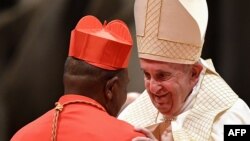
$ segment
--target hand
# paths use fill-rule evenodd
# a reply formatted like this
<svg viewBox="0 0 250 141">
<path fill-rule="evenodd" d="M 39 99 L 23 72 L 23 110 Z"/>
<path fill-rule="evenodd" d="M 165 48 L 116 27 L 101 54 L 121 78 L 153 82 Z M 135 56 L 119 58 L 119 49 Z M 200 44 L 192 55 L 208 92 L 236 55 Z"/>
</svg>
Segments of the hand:
<svg viewBox="0 0 250 141">
<path fill-rule="evenodd" d="M 147 137 L 137 137 L 131 140 L 134 141 L 158 141 L 154 136 L 152 133 L 153 132 L 151 132 L 147 129 L 145 128 L 135 127 L 135 131 L 142 133 Z"/>
</svg>

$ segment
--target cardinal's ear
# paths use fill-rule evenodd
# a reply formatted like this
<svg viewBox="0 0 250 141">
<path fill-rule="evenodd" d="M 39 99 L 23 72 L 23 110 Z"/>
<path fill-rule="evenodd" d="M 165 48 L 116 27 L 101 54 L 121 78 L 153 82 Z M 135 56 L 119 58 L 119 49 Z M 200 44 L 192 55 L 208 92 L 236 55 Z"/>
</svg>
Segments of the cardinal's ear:
<svg viewBox="0 0 250 141">
<path fill-rule="evenodd" d="M 112 98 L 114 93 L 114 88 L 116 84 L 117 86 L 118 81 L 118 77 L 116 76 L 113 77 L 107 81 L 106 85 L 105 86 L 105 97 L 109 102 Z"/>
</svg>

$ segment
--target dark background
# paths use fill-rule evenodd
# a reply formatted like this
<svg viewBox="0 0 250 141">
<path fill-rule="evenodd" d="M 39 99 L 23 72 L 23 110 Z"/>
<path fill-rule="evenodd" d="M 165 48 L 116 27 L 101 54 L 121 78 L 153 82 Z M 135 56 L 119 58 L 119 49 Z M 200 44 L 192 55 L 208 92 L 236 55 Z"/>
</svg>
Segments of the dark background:
<svg viewBox="0 0 250 141">
<path fill-rule="evenodd" d="M 134 37 L 134 30 L 133 7 L 134 0 L 0 0 L 0 141 L 8 140 L 16 131 L 48 110 L 54 107 L 54 104 L 63 93 L 62 77 L 64 61 L 67 55 L 70 33 L 79 19 L 83 16 L 89 14 L 95 15 L 103 22 L 104 20 L 119 19 L 124 20 L 129 26 Z M 216 69 L 237 94 L 250 105 L 249 90 L 250 68 L 250 56 L 249 49 L 250 41 L 249 37 L 250 31 L 250 0 L 222 0 L 216 1 L 208 0 L 209 16 L 209 20 L 205 43 L 202 55 L 203 59 L 212 58 Z M 130 80 L 128 91 L 142 92 L 144 88 L 143 83 L 143 76 L 139 69 L 136 46 L 133 49 L 132 58 L 129 66 Z"/>
</svg>

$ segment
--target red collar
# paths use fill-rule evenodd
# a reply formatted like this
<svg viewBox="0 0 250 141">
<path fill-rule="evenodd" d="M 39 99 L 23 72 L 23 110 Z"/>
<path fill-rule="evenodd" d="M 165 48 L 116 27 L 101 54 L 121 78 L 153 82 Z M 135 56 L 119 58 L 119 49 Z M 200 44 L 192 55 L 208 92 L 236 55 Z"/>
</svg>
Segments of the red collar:
<svg viewBox="0 0 250 141">
<path fill-rule="evenodd" d="M 88 97 L 75 94 L 65 94 L 67 95 L 63 95 L 62 98 L 61 96 L 58 102 L 59 103 L 63 106 L 66 105 L 76 103 L 82 103 L 86 104 L 91 105 L 101 110 L 106 112 L 105 108 L 96 101 Z"/>
</svg>

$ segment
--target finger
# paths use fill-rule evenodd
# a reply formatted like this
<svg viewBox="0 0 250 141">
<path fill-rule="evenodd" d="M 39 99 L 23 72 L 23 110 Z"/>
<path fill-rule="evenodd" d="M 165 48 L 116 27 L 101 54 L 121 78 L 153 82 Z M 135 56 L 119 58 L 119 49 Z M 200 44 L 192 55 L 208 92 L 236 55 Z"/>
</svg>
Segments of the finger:
<svg viewBox="0 0 250 141">
<path fill-rule="evenodd" d="M 135 137 L 137 138 L 133 138 L 132 141 L 153 141 L 155 140 L 145 137 Z"/>
<path fill-rule="evenodd" d="M 149 138 L 154 139 L 152 140 L 156 140 L 156 139 L 150 130 L 146 129 L 147 128 L 135 127 L 135 131 L 143 133 L 145 135 Z"/>
</svg>

